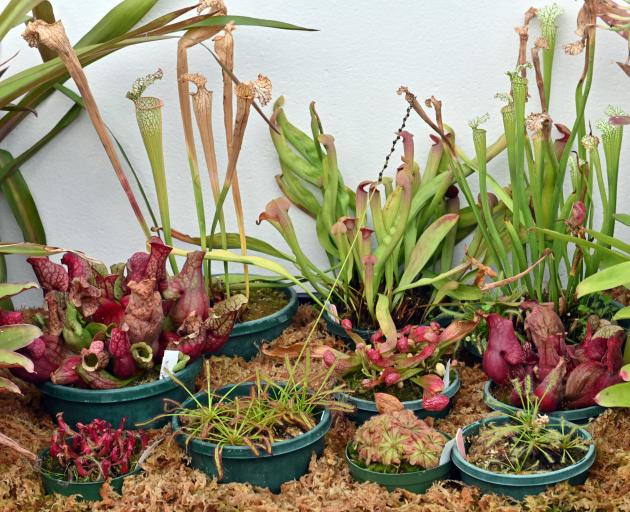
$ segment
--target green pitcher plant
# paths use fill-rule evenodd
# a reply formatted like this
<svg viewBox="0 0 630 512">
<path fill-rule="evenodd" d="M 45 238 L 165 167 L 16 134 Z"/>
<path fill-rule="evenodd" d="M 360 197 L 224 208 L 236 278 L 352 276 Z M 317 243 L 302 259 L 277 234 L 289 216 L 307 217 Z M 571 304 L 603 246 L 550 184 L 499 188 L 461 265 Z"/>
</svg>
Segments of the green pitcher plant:
<svg viewBox="0 0 630 512">
<path fill-rule="evenodd" d="M 321 297 L 331 296 L 345 318 L 349 316 L 360 328 L 377 326 L 376 305 L 378 294 L 385 294 L 396 322 L 402 325 L 418 314 L 424 317 L 424 311 L 436 297 L 436 291 L 428 291 L 425 300 L 409 299 L 422 286 L 451 282 L 448 278 L 458 274 L 462 277 L 471 264 L 470 260 L 452 269 L 455 243 L 463 238 L 476 227 L 471 210 L 461 211 L 453 173 L 447 168 L 443 144 L 438 139 L 431 148 L 423 171 L 414 159 L 414 143 L 412 134 L 404 130 L 397 133 L 403 144 L 402 164 L 397 170 L 395 179 L 380 176 L 377 180 L 363 180 L 354 191 L 348 187 L 338 166 L 334 137 L 325 133 L 313 102 L 310 106 L 311 134 L 303 132 L 289 121 L 283 109 L 284 97 L 276 101 L 271 119 L 271 137 L 279 157 L 281 173 L 276 180 L 285 197 L 271 200 L 257 222 L 268 221 L 280 232 L 293 253 L 295 262 L 303 277 Z M 288 212 L 292 203 L 314 219 L 317 238 L 330 263 L 330 269 L 321 270 L 304 252 Z M 485 257 L 486 243 L 477 235 L 469 247 L 469 254 L 481 260 Z M 500 143 L 488 150 L 487 159 L 495 157 L 502 147 Z M 459 287 L 452 286 L 444 293 L 449 294 Z"/>
<path fill-rule="evenodd" d="M 481 287 L 487 291 L 497 289 L 502 295 L 524 294 L 538 301 L 552 300 L 558 307 L 561 303 L 571 307 L 575 299 L 575 287 L 584 278 L 597 272 L 600 267 L 624 261 L 625 256 L 617 250 L 620 244 L 614 238 L 615 222 L 627 221 L 626 217 L 617 215 L 617 195 L 623 122 L 623 112 L 614 106 L 605 110 L 608 117 L 596 124 L 599 137 L 592 131 L 584 115 L 593 79 L 594 65 L 596 10 L 592 1 L 586 1 L 578 18 L 578 41 L 564 45 L 564 52 L 569 55 L 584 54 L 584 66 L 575 91 L 575 116 L 571 127 L 556 123 L 561 138 L 553 139 L 550 100 L 554 56 L 556 52 L 557 19 L 562 10 L 555 4 L 538 9 L 531 8 L 525 14 L 523 26 L 516 28 L 519 39 L 518 66 L 508 74 L 509 93 L 496 95 L 507 103 L 501 109 L 510 181 L 510 186 L 500 187 L 486 166 L 487 157 L 486 132 L 481 126 L 487 115 L 470 122 L 476 156 L 469 159 L 459 147 L 442 118 L 442 103 L 432 97 L 426 101 L 426 107 L 435 110 L 435 121 L 406 87 L 400 91 L 411 106 L 442 140 L 449 156 L 449 167 L 465 194 L 478 226 L 488 247 L 488 260 L 499 276 L 499 280 Z M 479 184 L 479 204 L 473 199 L 464 178 L 475 171 Z M 494 198 L 490 189 L 504 205 L 503 215 L 498 220 L 489 213 Z M 529 28 L 533 20 L 538 20 L 542 35 L 529 44 Z M 596 212 L 602 214 L 602 223 L 596 231 Z M 571 242 L 576 242 L 577 250 L 570 251 Z M 605 158 L 600 157 L 600 138 Z"/>
</svg>

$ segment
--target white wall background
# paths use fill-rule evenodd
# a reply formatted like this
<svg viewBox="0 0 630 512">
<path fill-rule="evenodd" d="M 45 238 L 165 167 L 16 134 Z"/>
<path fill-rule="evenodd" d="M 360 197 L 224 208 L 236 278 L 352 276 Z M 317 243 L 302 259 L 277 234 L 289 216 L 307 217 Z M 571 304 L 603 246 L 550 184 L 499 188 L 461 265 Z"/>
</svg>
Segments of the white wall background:
<svg viewBox="0 0 630 512">
<path fill-rule="evenodd" d="M 546 3 L 529 0 L 498 0 L 352 1 L 344 2 L 299 0 L 285 1 L 234 0 L 228 3 L 229 13 L 275 19 L 319 29 L 309 33 L 245 27 L 236 30 L 236 67 L 239 78 L 249 80 L 262 71 L 273 80 L 274 98 L 283 93 L 288 117 L 302 128 L 309 128 L 308 101 L 315 100 L 326 131 L 335 136 L 341 168 L 349 185 L 376 177 L 407 104 L 395 92 L 404 83 L 423 99 L 433 94 L 444 101 L 445 121 L 454 127 L 463 146 L 473 153 L 467 121 L 488 111 L 492 117 L 487 125 L 489 141 L 501 132 L 500 103 L 493 94 L 509 90 L 505 72 L 515 65 L 518 41 L 512 27 L 522 24 L 522 14 L 532 3 L 539 8 Z M 86 114 L 22 168 L 43 218 L 49 244 L 77 248 L 108 263 L 121 261 L 144 246 L 142 234 Z M 178 109 L 175 75 L 176 41 L 170 40 L 125 49 L 87 67 L 87 75 L 105 121 L 124 144 L 143 181 L 150 190 L 151 174 L 135 120 L 132 104 L 124 96 L 134 79 L 161 67 L 167 76 L 149 91 L 165 101 L 165 145 L 173 227 L 195 234 L 197 225 Z M 257 227 L 254 222 L 269 200 L 280 195 L 273 177 L 278 171 L 277 159 L 264 122 L 252 113 L 239 166 L 248 233 L 284 247 L 282 239 L 268 223 Z M 624 43 L 616 34 L 598 32 L 597 66 L 587 116 L 595 122 L 609 103 L 630 109 L 629 82 L 613 61 L 624 59 Z M 574 88 L 582 68 L 583 57 L 566 57 L 560 50 L 556 58 L 551 115 L 555 121 L 572 125 Z M 16 156 L 44 134 L 70 106 L 70 101 L 57 94 L 38 109 L 39 117 L 30 119 L 1 144 Z M 77 40 L 118 1 L 85 2 L 54 0 L 53 5 L 72 42 Z M 16 28 L 4 41 L 0 61 L 19 50 L 21 54 L 11 63 L 10 74 L 39 62 L 38 51 L 27 47 Z M 190 70 L 207 74 L 210 88 L 220 92 L 220 70 L 201 47 L 190 52 Z M 323 263 L 312 222 L 294 209 L 292 213 L 306 253 Z M 575 19 L 582 2 L 574 0 L 558 0 L 566 13 L 559 19 L 559 44 L 575 40 Z M 407 127 L 415 136 L 417 158 L 422 167 L 429 144 L 426 127 L 414 115 Z M 20 233 L 0 197 L 0 233 L 4 240 L 20 240 Z M 629 143 L 625 144 L 618 210 L 629 211 L 627 198 L 630 191 L 625 167 L 630 158 Z M 9 272 L 13 280 L 32 279 L 33 275 L 21 257 L 9 257 Z M 161 0 L 148 19 L 191 3 L 183 0 Z M 504 183 L 507 173 L 504 158 L 498 158 L 489 170 Z M 219 103 L 215 102 L 215 132 L 223 132 Z M 538 30 L 536 23 L 530 32 L 532 42 Z M 208 217 L 212 197 L 207 193 Z M 219 154 L 224 168 L 225 152 Z"/>
</svg>

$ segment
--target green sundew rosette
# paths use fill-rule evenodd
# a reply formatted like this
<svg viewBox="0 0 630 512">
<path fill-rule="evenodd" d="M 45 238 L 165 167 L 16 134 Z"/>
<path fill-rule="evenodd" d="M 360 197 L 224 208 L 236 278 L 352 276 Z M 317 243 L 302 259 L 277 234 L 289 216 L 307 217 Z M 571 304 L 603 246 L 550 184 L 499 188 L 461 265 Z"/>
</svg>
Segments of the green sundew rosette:
<svg viewBox="0 0 630 512">
<path fill-rule="evenodd" d="M 450 459 L 446 462 L 434 468 L 410 472 L 400 473 L 384 473 L 370 470 L 370 469 L 363 467 L 353 460 L 350 454 L 350 449 L 353 441 L 350 441 L 346 447 L 345 456 L 351 474 L 354 479 L 359 482 L 372 482 L 384 486 L 389 491 L 393 491 L 400 488 L 415 493 L 424 493 L 436 481 L 448 479 L 451 477 L 452 469 L 452 463 Z M 449 441 L 451 436 L 441 433 Z"/>
<path fill-rule="evenodd" d="M 273 493 L 278 493 L 283 483 L 297 479 L 307 473 L 312 454 L 322 455 L 324 447 L 324 438 L 331 426 L 332 418 L 331 412 L 325 409 L 320 413 L 318 424 L 310 431 L 290 439 L 272 443 L 272 455 L 262 452 L 257 456 L 246 446 L 223 446 L 221 455 L 224 475 L 220 483 L 228 483 L 232 482 L 249 483 L 255 486 L 269 488 Z M 194 438 L 187 442 L 186 436 L 180 433 L 177 437 L 177 441 L 190 457 L 190 466 L 201 470 L 212 477 L 217 477 L 217 469 L 213 459 L 217 444 Z M 217 395 L 230 393 L 228 397 L 247 396 L 255 383 L 248 382 L 242 384 L 225 386 L 216 391 Z M 175 433 L 180 430 L 181 422 L 177 416 L 172 417 L 172 428 Z M 183 409 L 192 409 L 197 406 L 192 397 L 182 404 Z M 207 403 L 207 392 L 201 392 L 194 396 L 201 404 Z"/>
<path fill-rule="evenodd" d="M 574 464 L 558 470 L 538 473 L 518 475 L 503 473 L 497 473 L 480 468 L 468 462 L 455 446 L 451 453 L 451 458 L 454 465 L 459 472 L 459 479 L 466 484 L 479 488 L 482 492 L 508 496 L 520 500 L 530 495 L 539 494 L 549 487 L 562 482 L 567 482 L 571 485 L 583 484 L 596 457 L 596 449 L 591 435 L 583 428 L 579 428 L 577 432 L 579 436 L 591 443 L 584 457 Z M 482 426 L 490 424 L 503 424 L 512 420 L 506 415 L 481 420 L 464 428 L 462 432 L 464 439 L 469 439 L 477 434 Z M 561 428 L 559 423 L 549 423 L 551 428 Z M 572 427 L 571 423 L 565 422 L 565 426 Z"/>
</svg>

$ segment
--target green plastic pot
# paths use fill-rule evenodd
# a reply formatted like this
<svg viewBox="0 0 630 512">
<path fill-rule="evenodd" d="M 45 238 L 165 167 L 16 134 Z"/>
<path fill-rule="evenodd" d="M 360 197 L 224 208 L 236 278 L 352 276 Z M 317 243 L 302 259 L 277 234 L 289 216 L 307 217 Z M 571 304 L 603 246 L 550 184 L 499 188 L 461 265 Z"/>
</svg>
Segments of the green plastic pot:
<svg viewBox="0 0 630 512">
<path fill-rule="evenodd" d="M 345 455 L 352 477 L 359 482 L 372 482 L 385 487 L 389 492 L 399 488 L 416 493 L 423 493 L 430 488 L 433 482 L 450 478 L 452 469 L 452 464 L 450 460 L 445 463 L 434 468 L 407 473 L 396 474 L 375 472 L 357 465 L 351 458 L 349 452 L 352 441 L 346 446 Z M 448 439 L 451 439 L 448 435 L 442 434 Z"/>
<path fill-rule="evenodd" d="M 86 424 L 96 418 L 106 420 L 114 426 L 118 425 L 123 417 L 127 418 L 125 425 L 126 429 L 145 428 L 158 428 L 168 423 L 168 418 L 163 418 L 141 426 L 136 425 L 148 421 L 164 412 L 164 399 L 170 399 L 181 403 L 190 395 L 170 377 L 144 384 L 108 390 L 84 389 L 45 382 L 39 386 L 42 396 L 42 406 L 54 418 L 58 412 L 63 412 L 65 422 L 72 426 L 79 422 Z M 198 358 L 176 374 L 177 378 L 190 390 L 194 390 L 194 384 L 202 364 L 202 358 Z"/>
<path fill-rule="evenodd" d="M 331 334 L 344 340 L 351 342 L 352 340 L 341 326 L 326 309 L 322 315 L 325 321 L 327 331 Z M 360 336 L 365 341 L 369 343 L 372 336 L 377 330 L 369 329 L 353 328 L 352 331 Z M 444 328 L 448 326 L 453 319 L 450 315 L 442 313 L 433 319 Z M 429 325 L 426 322 L 421 325 Z"/>
<path fill-rule="evenodd" d="M 330 428 L 332 419 L 330 412 L 326 409 L 321 412 L 319 423 L 310 431 L 291 439 L 272 443 L 272 455 L 262 452 L 258 457 L 246 446 L 224 446 L 222 450 L 222 461 L 224 473 L 221 483 L 240 482 L 268 488 L 276 494 L 283 483 L 300 478 L 307 472 L 312 454 L 322 455 L 324 445 L 324 437 Z M 194 439 L 187 443 L 185 435 L 181 434 L 177 438 L 178 443 L 186 450 L 191 459 L 191 465 L 213 477 L 218 476 L 214 461 L 214 455 L 217 445 L 206 441 Z M 225 394 L 230 390 L 230 397 L 247 396 L 255 383 L 249 382 L 244 384 L 226 386 L 216 391 L 220 394 Z M 173 431 L 177 432 L 180 427 L 179 417 L 173 415 L 172 424 Z M 207 392 L 200 392 L 194 397 L 202 403 L 207 402 Z M 194 408 L 196 404 L 190 397 L 183 405 L 184 408 Z"/>
<path fill-rule="evenodd" d="M 460 480 L 466 484 L 477 487 L 483 492 L 491 493 L 508 496 L 520 500 L 527 496 L 542 493 L 546 488 L 565 481 L 572 485 L 583 484 L 596 457 L 595 445 L 591 444 L 587 452 L 583 458 L 574 464 L 558 470 L 541 473 L 521 475 L 516 475 L 497 473 L 482 469 L 468 462 L 460 453 L 457 447 L 453 448 L 451 455 L 452 460 L 459 473 Z M 462 432 L 465 439 L 469 439 L 477 434 L 481 426 L 493 423 L 504 424 L 511 421 L 509 417 L 500 416 L 482 420 L 465 427 Z M 583 428 L 579 428 L 577 432 L 584 439 L 592 441 L 592 436 Z M 549 426 L 560 428 L 558 423 Z M 570 422 L 564 424 L 571 426 Z"/>
<path fill-rule="evenodd" d="M 331 315 L 328 310 L 324 310 L 323 317 L 326 323 L 326 328 L 329 333 L 353 344 L 351 339 L 342 327 Z M 376 331 L 371 329 L 367 329 L 353 328 L 352 331 L 360 336 L 364 341 L 369 342 L 371 337 Z"/>
<path fill-rule="evenodd" d="M 375 401 L 371 400 L 362 399 L 346 393 L 339 393 L 338 398 L 355 406 L 355 412 L 348 414 L 349 418 L 358 425 L 363 423 L 372 417 L 378 414 L 378 410 Z M 438 419 L 446 417 L 452 408 L 452 400 L 449 401 L 449 405 L 441 411 L 426 411 L 422 406 L 422 399 L 407 401 L 402 402 L 405 408 L 413 411 L 416 416 L 421 419 L 432 417 Z M 450 383 L 443 392 L 449 399 L 453 398 L 459 390 L 461 385 L 457 372 L 452 370 Z"/>
<path fill-rule="evenodd" d="M 284 307 L 272 314 L 259 319 L 235 324 L 228 340 L 220 350 L 215 353 L 216 355 L 239 356 L 246 360 L 250 360 L 258 354 L 260 349 L 260 345 L 265 341 L 270 341 L 278 337 L 291 323 L 292 319 L 296 312 L 299 304 L 296 292 L 291 288 L 285 288 L 284 291 L 289 301 Z"/>
<path fill-rule="evenodd" d="M 101 501 L 100 491 L 102 486 L 105 482 L 104 480 L 93 482 L 70 482 L 63 480 L 59 480 L 40 470 L 43 486 L 46 494 L 51 494 L 55 493 L 65 496 L 78 495 L 78 499 L 82 501 Z M 121 495 L 124 479 L 132 475 L 139 474 L 142 470 L 141 466 L 137 465 L 133 470 L 124 475 L 111 479 L 109 483 L 112 489 Z M 40 460 L 44 460 L 49 457 L 49 449 L 45 449 L 39 454 Z"/>
<path fill-rule="evenodd" d="M 583 424 L 603 413 L 607 409 L 596 405 L 588 407 L 568 410 L 559 410 L 548 413 L 548 416 L 553 420 L 559 421 L 563 418 L 566 421 L 578 424 Z M 514 415 L 521 409 L 510 404 L 506 404 L 494 396 L 493 392 L 495 385 L 490 379 L 484 384 L 483 399 L 487 406 L 493 410 L 509 415 Z"/>
</svg>

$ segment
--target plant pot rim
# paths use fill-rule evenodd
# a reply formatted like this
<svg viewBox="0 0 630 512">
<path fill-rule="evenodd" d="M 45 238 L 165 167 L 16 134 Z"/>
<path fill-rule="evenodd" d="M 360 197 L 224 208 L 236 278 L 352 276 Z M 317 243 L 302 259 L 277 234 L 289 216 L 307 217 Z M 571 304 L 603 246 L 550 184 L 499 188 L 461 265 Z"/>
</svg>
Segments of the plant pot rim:
<svg viewBox="0 0 630 512">
<path fill-rule="evenodd" d="M 368 338 L 378 330 L 376 329 L 364 328 L 358 327 L 354 327 L 350 330 L 357 334 L 365 339 L 366 337 Z M 327 323 L 337 325 L 339 329 L 343 329 L 340 324 L 334 318 L 330 313 L 326 307 L 322 315 Z"/>
<path fill-rule="evenodd" d="M 606 408 L 596 405 L 581 408 L 556 410 L 545 414 L 554 419 L 566 418 L 564 419 L 570 421 L 572 420 L 597 416 L 604 412 Z M 493 392 L 494 382 L 490 379 L 485 382 L 483 390 L 483 398 L 485 403 L 492 409 L 506 414 L 506 411 L 515 412 L 522 410 L 522 408 L 509 404 L 504 403 L 494 396 Z"/>
<path fill-rule="evenodd" d="M 374 412 L 378 412 L 375 401 L 356 397 L 349 393 L 342 392 L 338 394 L 345 399 L 361 407 L 362 410 L 366 410 Z M 442 394 L 448 397 L 449 399 L 454 397 L 459 390 L 461 385 L 457 370 L 454 367 L 451 371 L 452 378 L 450 384 L 444 390 Z M 403 406 L 408 409 L 422 409 L 422 399 L 415 400 L 402 401 Z"/>
<path fill-rule="evenodd" d="M 530 473 L 521 475 L 505 473 L 498 473 L 481 468 L 467 461 L 460 453 L 455 446 L 451 453 L 451 459 L 456 467 L 470 475 L 483 481 L 506 486 L 525 487 L 537 485 L 557 483 L 569 479 L 578 473 L 590 468 L 595 460 L 596 450 L 592 435 L 581 426 L 565 421 L 564 424 L 570 427 L 576 426 L 578 435 L 592 443 L 582 458 L 573 464 L 557 470 L 538 473 Z M 471 431 L 478 430 L 481 426 L 493 423 L 505 423 L 512 420 L 509 416 L 502 415 L 483 419 L 466 426 L 462 432 L 463 437 L 469 436 Z M 559 422 L 551 422 L 550 427 L 559 427 Z"/>
<path fill-rule="evenodd" d="M 71 486 L 79 488 L 84 487 L 100 485 L 104 484 L 108 480 L 103 480 L 84 482 L 68 481 L 56 478 L 42 470 L 41 467 L 37 470 L 41 477 L 59 483 L 60 486 L 69 487 Z M 142 467 L 137 461 L 134 469 L 124 474 L 111 479 L 110 482 L 115 482 L 120 481 L 129 476 L 137 474 L 143 471 Z M 46 448 L 38 453 L 38 458 L 41 463 L 47 458 L 49 457 L 50 448 Z"/>
<path fill-rule="evenodd" d="M 332 421 L 332 416 L 329 410 L 324 408 L 320 414 L 319 421 L 313 429 L 290 439 L 279 441 L 272 443 L 272 453 L 261 452 L 257 457 L 248 446 L 224 445 L 221 454 L 222 458 L 244 459 L 259 458 L 267 458 L 289 453 L 302 449 L 304 446 L 312 444 L 326 434 Z M 185 434 L 180 432 L 177 436 L 179 442 L 187 448 L 191 446 L 196 453 L 212 456 L 218 444 L 194 438 L 188 441 Z M 218 393 L 224 393 L 233 388 L 250 387 L 256 383 L 249 381 L 238 384 L 229 384 L 214 391 Z M 171 422 L 172 430 L 177 433 L 180 427 L 179 418 L 173 414 Z M 194 395 L 198 401 L 208 395 L 205 390 Z M 193 403 L 193 398 L 189 397 L 182 405 L 182 409 Z"/>
<path fill-rule="evenodd" d="M 249 334 L 267 329 L 277 322 L 279 317 L 292 315 L 298 306 L 298 299 L 296 291 L 291 287 L 277 288 L 274 289 L 282 290 L 288 298 L 288 303 L 280 309 L 269 315 L 253 320 L 234 324 L 230 336 L 237 336 L 245 334 Z"/>
<path fill-rule="evenodd" d="M 43 393 L 50 396 L 68 401 L 91 403 L 110 403 L 145 398 L 148 396 L 158 395 L 179 385 L 170 377 L 163 379 L 157 379 L 151 382 L 112 389 L 88 389 L 56 384 L 48 381 L 38 385 L 39 390 Z M 189 363 L 186 367 L 174 374 L 180 379 L 194 372 L 198 372 L 203 360 L 202 356 Z"/>
<path fill-rule="evenodd" d="M 450 458 L 444 463 L 434 467 L 410 472 L 400 473 L 387 473 L 375 471 L 360 466 L 354 462 L 350 456 L 349 451 L 350 447 L 354 440 L 350 440 L 346 445 L 344 452 L 347 463 L 355 469 L 368 475 L 380 478 L 384 476 L 389 477 L 407 477 L 412 478 L 415 476 L 419 476 L 423 474 L 440 469 L 444 466 L 452 464 Z M 449 441 L 453 438 L 447 434 L 438 430 L 439 433 Z"/>
</svg>

